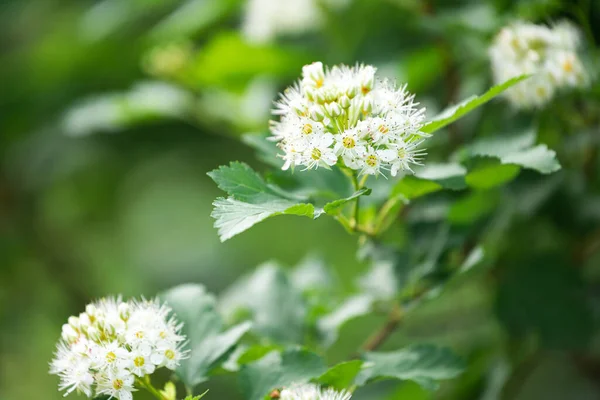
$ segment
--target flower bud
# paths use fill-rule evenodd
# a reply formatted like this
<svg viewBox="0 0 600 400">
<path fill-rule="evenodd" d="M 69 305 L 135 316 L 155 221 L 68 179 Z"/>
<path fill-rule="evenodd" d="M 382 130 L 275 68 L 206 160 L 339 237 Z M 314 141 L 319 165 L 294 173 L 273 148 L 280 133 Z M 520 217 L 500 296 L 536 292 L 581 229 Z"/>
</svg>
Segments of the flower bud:
<svg viewBox="0 0 600 400">
<path fill-rule="evenodd" d="M 322 122 L 325 117 L 322 106 L 314 106 L 310 108 L 310 113 L 311 119 L 312 119 L 317 122 Z"/>
<path fill-rule="evenodd" d="M 78 338 L 79 334 L 78 333 L 72 326 L 68 324 L 64 324 L 62 327 L 62 333 L 61 335 L 64 340 L 70 343 L 74 342 Z"/>
<path fill-rule="evenodd" d="M 371 98 L 370 97 L 366 97 L 361 100 L 361 110 L 365 113 L 369 113 L 372 111 L 373 107 L 373 102 Z"/>
<path fill-rule="evenodd" d="M 336 117 L 342 114 L 342 109 L 338 103 L 336 102 L 331 102 L 333 103 L 329 103 L 325 104 L 326 111 L 333 117 Z"/>
<path fill-rule="evenodd" d="M 129 319 L 130 315 L 130 308 L 129 304 L 125 303 L 121 303 L 118 307 L 119 315 L 122 320 L 126 322 Z"/>
<path fill-rule="evenodd" d="M 356 85 L 352 85 L 346 89 L 346 95 L 351 99 L 353 99 L 359 93 L 359 89 Z"/>
<path fill-rule="evenodd" d="M 326 101 L 326 97 L 324 91 L 320 90 L 316 90 L 318 91 L 315 91 L 314 96 L 315 102 L 319 104 L 324 104 Z"/>
<path fill-rule="evenodd" d="M 311 64 L 305 65 L 302 69 L 303 78 L 307 79 L 307 78 L 315 82 L 317 88 L 321 85 L 317 83 L 321 82 L 322 83 L 324 79 L 324 75 L 323 64 L 320 62 L 315 62 Z"/>
<path fill-rule="evenodd" d="M 88 304 L 86 307 L 86 313 L 91 317 L 96 315 L 97 311 L 96 307 L 92 304 Z"/>
<path fill-rule="evenodd" d="M 75 329 L 78 329 L 80 325 L 80 323 L 79 318 L 75 317 L 76 316 L 72 316 L 68 318 L 68 324 Z"/>
<path fill-rule="evenodd" d="M 88 328 L 87 333 L 89 339 L 94 341 L 98 341 L 100 338 L 100 331 L 96 328 L 92 326 Z"/>
<path fill-rule="evenodd" d="M 348 109 L 351 105 L 350 99 L 345 95 L 342 95 L 339 99 L 338 101 L 340 105 L 343 109 Z"/>
</svg>

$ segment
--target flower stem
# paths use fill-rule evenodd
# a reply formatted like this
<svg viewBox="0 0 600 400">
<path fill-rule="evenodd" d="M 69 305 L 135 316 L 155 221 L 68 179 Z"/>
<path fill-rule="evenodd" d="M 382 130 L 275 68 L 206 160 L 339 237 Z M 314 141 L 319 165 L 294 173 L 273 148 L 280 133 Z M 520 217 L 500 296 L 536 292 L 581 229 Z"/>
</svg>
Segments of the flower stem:
<svg viewBox="0 0 600 400">
<path fill-rule="evenodd" d="M 147 375 L 143 378 L 145 379 L 136 378 L 136 382 L 137 382 L 139 386 L 145 389 L 150 392 L 153 396 L 160 400 L 165 400 L 165 398 L 152 384 L 148 375 Z"/>
<path fill-rule="evenodd" d="M 360 196 L 358 196 L 355 200 L 353 212 L 353 220 L 352 227 L 355 232 L 356 232 L 359 226 L 360 203 Z M 353 172 L 351 178 L 353 186 L 355 192 L 360 190 L 362 185 L 358 182 L 358 178 L 356 172 Z"/>
</svg>

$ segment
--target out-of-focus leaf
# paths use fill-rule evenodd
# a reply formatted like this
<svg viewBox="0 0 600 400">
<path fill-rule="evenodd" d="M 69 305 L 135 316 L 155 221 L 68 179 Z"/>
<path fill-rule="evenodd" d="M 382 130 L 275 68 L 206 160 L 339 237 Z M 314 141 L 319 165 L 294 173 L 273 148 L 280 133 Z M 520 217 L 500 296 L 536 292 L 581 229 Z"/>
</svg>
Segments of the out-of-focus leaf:
<svg viewBox="0 0 600 400">
<path fill-rule="evenodd" d="M 366 314 L 370 312 L 374 300 L 372 296 L 365 294 L 361 294 L 350 297 L 345 301 L 336 309 L 330 313 L 320 318 L 317 323 L 319 330 L 323 336 L 324 345 L 328 346 L 334 343 L 337 339 L 339 331 L 343 324 L 352 319 Z"/>
<path fill-rule="evenodd" d="M 343 362 L 330 368 L 322 375 L 316 379 L 316 382 L 322 385 L 333 388 L 337 390 L 342 390 L 350 388 L 352 385 L 354 380 L 359 373 L 363 362 L 362 360 L 353 360 L 351 361 Z"/>
<path fill-rule="evenodd" d="M 561 167 L 556 158 L 556 153 L 552 150 L 548 149 L 546 145 L 541 144 L 535 147 L 511 154 L 501 158 L 501 162 L 508 164 L 516 164 L 529 169 L 533 169 L 541 173 L 546 174 L 558 171 Z"/>
<path fill-rule="evenodd" d="M 189 0 L 182 4 L 170 14 L 156 25 L 150 32 L 150 37 L 154 39 L 165 39 L 187 37 L 204 29 L 235 9 L 235 7 L 239 1 L 237 0 L 223 0 L 219 1 L 205 0 Z"/>
<path fill-rule="evenodd" d="M 456 190 L 464 189 L 466 187 L 464 179 L 467 172 L 465 167 L 457 163 L 439 164 L 430 163 L 426 165 L 415 172 L 415 177 L 435 182 L 445 188 Z"/>
<path fill-rule="evenodd" d="M 247 310 L 253 322 L 253 331 L 276 342 L 285 343 L 298 343 L 302 341 L 305 331 L 306 306 L 299 289 L 293 286 L 285 272 L 277 265 L 273 263 L 267 263 L 259 267 L 249 276 L 236 283 L 223 294 L 220 301 L 220 309 L 225 315 L 230 317 L 240 310 Z"/>
<path fill-rule="evenodd" d="M 435 390 L 438 386 L 438 381 L 453 378 L 461 374 L 465 367 L 464 361 L 449 349 L 432 345 L 418 344 L 400 350 L 391 352 L 371 352 L 364 355 L 365 364 L 357 380 L 359 384 L 381 378 L 389 378 L 414 381 L 428 390 Z"/>
<path fill-rule="evenodd" d="M 192 94 L 167 83 L 149 81 L 136 84 L 130 91 L 113 93 L 98 96 L 87 99 L 81 101 L 66 112 L 61 125 L 68 136 L 83 136 L 99 132 L 112 132 L 140 124 L 162 119 L 186 119 L 190 114 L 193 106 L 194 98 Z"/>
<path fill-rule="evenodd" d="M 506 165 L 496 163 L 492 164 L 488 164 L 475 169 L 468 173 L 465 178 L 466 183 L 471 187 L 478 189 L 487 189 L 502 185 L 514 179 L 519 174 L 520 170 L 519 166 L 515 165 Z"/>
<path fill-rule="evenodd" d="M 358 279 L 357 284 L 362 290 L 379 300 L 390 300 L 397 294 L 399 283 L 394 269 L 394 265 L 392 261 L 375 261 L 367 272 Z"/>
<path fill-rule="evenodd" d="M 402 178 L 394 187 L 390 196 L 401 196 L 406 199 L 411 200 L 442 189 L 442 186 L 434 181 L 422 179 L 409 175 Z"/>
<path fill-rule="evenodd" d="M 527 75 L 523 75 L 511 79 L 501 84 L 494 86 L 481 96 L 473 96 L 445 110 L 423 126 L 422 131 L 426 133 L 432 133 L 450 124 L 476 108 L 481 106 L 511 87 L 529 77 Z"/>
<path fill-rule="evenodd" d="M 304 292 L 311 292 L 315 290 L 327 290 L 332 285 L 333 281 L 330 271 L 322 258 L 313 255 L 309 255 L 302 260 L 293 270 L 290 276 L 293 286 Z"/>
<path fill-rule="evenodd" d="M 535 132 L 530 130 L 518 135 L 504 136 L 496 136 L 488 138 L 479 139 L 463 149 L 459 153 L 462 158 L 478 156 L 491 157 L 498 158 L 502 164 L 513 164 L 525 168 L 532 169 L 544 174 L 547 174 L 558 171 L 561 167 L 556 157 L 556 153 L 542 144 L 535 146 Z"/>
<path fill-rule="evenodd" d="M 160 296 L 171 308 L 179 321 L 184 324 L 183 333 L 187 339 L 190 352 L 188 358 L 182 360 L 176 371 L 186 386 L 192 388 L 206 380 L 210 371 L 218 365 L 239 340 L 250 328 L 250 324 L 246 322 L 236 326 L 222 333 L 223 328 L 221 318 L 216 310 L 214 297 L 206 292 L 203 286 L 192 284 L 185 284 L 164 292 Z"/>
<path fill-rule="evenodd" d="M 246 399 L 251 400 L 263 400 L 273 390 L 294 384 L 302 384 L 319 377 L 327 371 L 324 361 L 318 355 L 302 349 L 291 349 L 282 353 L 274 352 L 270 353 L 261 359 L 253 363 L 245 365 L 241 368 L 239 375 L 240 386 Z"/>
<path fill-rule="evenodd" d="M 310 61 L 308 56 L 290 50 L 286 50 L 281 46 L 257 45 L 246 42 L 238 33 L 226 32 L 211 38 L 199 54 L 194 64 L 195 78 L 199 85 L 223 87 L 238 89 L 242 89 L 250 80 L 259 75 L 287 76 L 291 78 L 297 74 L 300 66 Z"/>
<path fill-rule="evenodd" d="M 469 194 L 452 204 L 448 213 L 448 220 L 455 224 L 470 224 L 492 212 L 498 203 L 499 199 L 498 193 L 491 191 L 486 191 L 484 192 L 474 192 Z"/>
</svg>

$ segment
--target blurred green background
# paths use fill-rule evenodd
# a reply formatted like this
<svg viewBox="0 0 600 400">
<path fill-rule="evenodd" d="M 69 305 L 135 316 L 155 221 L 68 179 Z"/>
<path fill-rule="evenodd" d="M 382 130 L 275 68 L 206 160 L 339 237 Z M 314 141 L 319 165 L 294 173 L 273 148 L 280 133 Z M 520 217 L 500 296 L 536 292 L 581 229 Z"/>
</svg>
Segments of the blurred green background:
<svg viewBox="0 0 600 400">
<path fill-rule="evenodd" d="M 271 258 L 293 266 L 309 253 L 321 255 L 336 271 L 348 292 L 367 267 L 356 260 L 357 241 L 330 219 L 275 218 L 221 245 L 209 215 L 213 199 L 221 194 L 205 172 L 234 159 L 265 169 L 238 137 L 245 132 L 266 132 L 270 106 L 278 92 L 298 77 L 303 64 L 319 59 L 327 64 L 364 62 L 376 65 L 382 74 L 406 83 L 432 116 L 446 105 L 489 87 L 491 81 L 486 51 L 491 38 L 506 22 L 519 18 L 541 22 L 567 17 L 580 25 L 591 45 L 600 38 L 600 3 L 595 1 L 509 0 L 325 0 L 313 3 L 317 13 L 298 23 L 303 11 L 287 13 L 278 24 L 269 25 L 276 0 L 258 2 L 253 13 L 244 0 L 5 0 L 0 3 L 0 154 L 0 399 L 59 399 L 58 379 L 46 373 L 62 323 L 92 300 L 103 295 L 150 296 L 181 282 L 201 282 L 218 295 L 239 276 Z M 518 358 L 523 350 L 508 339 L 494 306 L 498 287 L 493 275 L 477 274 L 412 315 L 385 348 L 415 340 L 433 340 L 454 345 L 470 358 L 471 368 L 463 378 L 442 388 L 436 398 L 495 399 L 505 378 L 514 387 L 505 398 L 534 399 L 600 399 L 600 372 L 592 346 L 580 351 L 550 348 L 511 375 L 498 349 Z M 573 189 L 584 172 L 576 163 L 555 179 L 571 182 L 543 207 L 534 225 L 524 217 L 511 232 L 518 241 L 560 250 L 592 233 L 590 251 L 570 288 L 590 300 L 590 319 L 596 319 L 600 262 L 597 243 L 600 202 L 597 161 L 585 165 L 595 177 L 580 190 Z M 432 143 L 432 158 L 445 159 L 454 140 L 469 139 L 477 128 L 491 130 L 501 120 L 509 120 L 502 130 L 529 118 L 496 102 L 488 121 L 476 115 Z M 346 358 L 383 319 L 373 316 L 349 323 L 327 357 L 333 361 Z M 392 399 L 430 399 L 413 384 L 398 386 L 382 384 L 356 397 L 369 398 L 371 392 Z M 209 382 L 210 398 L 241 399 L 228 375 Z M 547 303 L 550 310 L 567 307 L 567 314 L 575 311 L 551 290 L 532 302 Z M 586 126 L 587 146 L 597 146 L 598 125 Z M 551 147 L 567 145 L 550 133 L 543 137 Z M 548 312 L 557 325 L 580 323 L 565 319 Z M 508 296 L 509 308 L 519 308 L 523 303 Z M 586 214 L 572 198 L 585 198 Z M 526 291 L 538 284 L 520 280 Z M 559 270 L 554 279 L 570 282 Z M 591 88 L 592 97 L 598 100 L 598 88 Z"/>
</svg>

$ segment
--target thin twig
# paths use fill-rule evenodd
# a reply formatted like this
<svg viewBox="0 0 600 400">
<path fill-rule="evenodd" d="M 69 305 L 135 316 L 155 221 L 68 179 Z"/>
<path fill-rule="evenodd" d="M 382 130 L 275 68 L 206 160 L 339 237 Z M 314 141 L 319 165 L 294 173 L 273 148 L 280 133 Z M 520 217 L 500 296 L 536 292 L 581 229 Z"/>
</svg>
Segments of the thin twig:
<svg viewBox="0 0 600 400">
<path fill-rule="evenodd" d="M 383 326 L 378 330 L 371 335 L 364 343 L 361 347 L 362 351 L 366 352 L 369 351 L 373 351 L 377 349 L 393 334 L 400 324 L 403 315 L 399 306 L 396 304 L 390 313 L 387 320 Z"/>
</svg>

